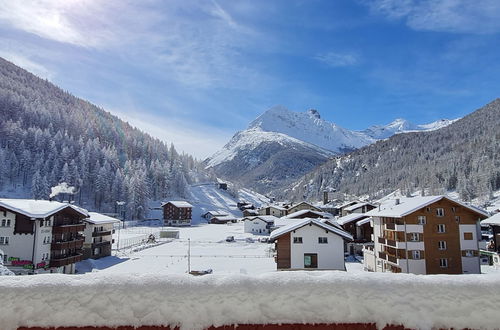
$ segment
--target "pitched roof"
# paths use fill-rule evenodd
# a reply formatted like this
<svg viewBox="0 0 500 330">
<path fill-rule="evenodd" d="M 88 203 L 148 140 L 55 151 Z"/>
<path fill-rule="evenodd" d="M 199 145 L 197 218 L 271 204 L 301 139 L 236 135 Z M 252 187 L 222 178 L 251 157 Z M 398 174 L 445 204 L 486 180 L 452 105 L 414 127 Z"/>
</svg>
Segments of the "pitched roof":
<svg viewBox="0 0 500 330">
<path fill-rule="evenodd" d="M 266 215 L 262 216 L 256 216 L 246 217 L 241 220 L 244 221 L 252 221 L 258 219 L 263 221 L 267 223 L 273 223 L 280 218 L 270 215 Z"/>
<path fill-rule="evenodd" d="M 357 203 L 351 206 L 345 207 L 344 210 L 349 211 L 353 211 L 366 205 L 368 205 L 375 206 L 375 205 L 368 202 L 359 202 L 361 203 Z"/>
<path fill-rule="evenodd" d="M 481 225 L 491 225 L 500 226 L 500 213 L 497 213 L 492 216 L 486 219 L 481 221 Z"/>
<path fill-rule="evenodd" d="M 192 208 L 193 206 L 189 203 L 185 201 L 167 201 L 167 202 L 162 204 L 162 206 L 166 205 L 166 204 L 170 203 L 179 208 L 188 208 L 186 207 Z"/>
<path fill-rule="evenodd" d="M 312 207 L 312 208 L 319 209 L 313 205 L 311 204 L 313 203 L 309 203 L 305 201 L 300 201 L 302 202 L 299 202 L 290 206 L 289 209 L 295 208 L 296 207 L 302 204 L 305 204 Z"/>
<path fill-rule="evenodd" d="M 313 210 L 305 209 L 307 210 L 300 210 L 287 215 L 286 218 L 292 219 L 298 216 L 300 216 L 308 213 L 312 213 L 317 215 L 321 217 L 327 218 L 331 218 L 333 216 L 330 214 L 325 212 L 321 212 Z"/>
<path fill-rule="evenodd" d="M 88 215 L 87 211 L 83 209 L 68 203 L 63 203 L 55 201 L 42 200 L 22 199 L 0 199 L 0 206 L 10 210 L 24 215 L 31 218 L 45 218 L 66 208 L 69 207 L 73 209 L 79 213 L 87 217 Z"/>
<path fill-rule="evenodd" d="M 456 203 L 474 212 L 482 215 L 486 217 L 489 216 L 487 212 L 471 205 L 466 204 L 443 195 L 437 196 L 404 197 L 399 198 L 399 204 L 396 204 L 396 199 L 385 200 L 380 206 L 364 214 L 369 216 L 384 217 L 390 217 L 399 218 L 412 213 L 420 209 L 443 199 L 446 199 Z"/>
<path fill-rule="evenodd" d="M 205 212 L 202 216 L 204 216 L 208 214 L 211 214 L 213 216 L 222 216 L 229 215 L 229 212 L 223 210 L 219 210 L 215 211 L 216 210 L 213 210 Z"/>
<path fill-rule="evenodd" d="M 212 219 L 210 220 L 216 219 L 222 221 L 228 221 L 237 220 L 237 218 L 231 214 L 226 214 L 228 215 L 216 216 L 212 217 Z"/>
<path fill-rule="evenodd" d="M 367 218 L 360 220 L 356 222 L 356 226 L 361 226 L 365 224 L 370 222 L 372 219 L 371 217 L 367 217 Z"/>
<path fill-rule="evenodd" d="M 97 224 L 102 224 L 117 223 L 121 222 L 121 220 L 95 212 L 89 212 L 89 218 L 85 219 L 85 221 L 90 223 Z"/>
<path fill-rule="evenodd" d="M 362 213 L 353 213 L 339 218 L 335 221 L 340 225 L 344 225 L 350 222 L 362 219 L 363 218 L 368 216 Z"/>
<path fill-rule="evenodd" d="M 270 240 L 274 240 L 286 233 L 293 231 L 310 224 L 315 225 L 326 230 L 336 234 L 348 240 L 352 240 L 354 238 L 350 234 L 345 231 L 322 222 L 317 219 L 306 218 L 299 221 L 295 221 L 285 226 L 279 228 L 271 232 Z"/>
</svg>

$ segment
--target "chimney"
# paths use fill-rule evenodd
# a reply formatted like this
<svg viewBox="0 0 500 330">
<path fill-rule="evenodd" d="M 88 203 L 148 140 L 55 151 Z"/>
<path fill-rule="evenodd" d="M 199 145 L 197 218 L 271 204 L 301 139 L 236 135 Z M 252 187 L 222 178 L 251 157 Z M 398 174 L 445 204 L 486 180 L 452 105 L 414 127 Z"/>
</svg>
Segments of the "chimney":
<svg viewBox="0 0 500 330">
<path fill-rule="evenodd" d="M 329 195 L 328 191 L 324 191 L 323 194 L 323 203 L 324 205 L 328 204 L 329 200 Z"/>
<path fill-rule="evenodd" d="M 399 205 L 400 204 L 400 200 L 401 199 L 397 198 L 395 200 L 395 205 Z"/>
</svg>

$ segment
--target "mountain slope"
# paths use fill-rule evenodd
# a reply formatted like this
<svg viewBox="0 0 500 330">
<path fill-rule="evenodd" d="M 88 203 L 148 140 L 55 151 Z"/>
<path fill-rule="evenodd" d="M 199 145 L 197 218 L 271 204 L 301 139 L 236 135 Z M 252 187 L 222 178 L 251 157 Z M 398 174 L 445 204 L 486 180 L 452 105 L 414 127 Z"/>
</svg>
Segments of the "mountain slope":
<svg viewBox="0 0 500 330">
<path fill-rule="evenodd" d="M 350 131 L 335 124 L 322 119 L 318 111 L 312 110 L 305 112 L 293 112 L 282 106 L 276 106 L 268 110 L 251 122 L 246 130 L 236 133 L 224 147 L 205 161 L 207 167 L 212 168 L 220 176 L 241 183 L 261 192 L 266 192 L 271 189 L 281 187 L 293 181 L 335 155 L 345 153 L 373 143 L 380 139 L 384 139 L 395 134 L 413 130 L 423 130 L 436 129 L 444 126 L 452 121 L 442 121 L 425 125 L 415 125 L 403 120 L 397 120 L 387 126 L 374 126 L 364 131 Z"/>
<path fill-rule="evenodd" d="M 187 194 L 187 183 L 195 172 L 201 171 L 201 167 L 190 156 L 177 154 L 173 145 L 169 148 L 162 142 L 134 128 L 127 123 L 97 107 L 64 91 L 45 80 L 41 79 L 5 60 L 0 57 L 0 153 L 0 195 L 25 197 L 48 198 L 49 188 L 65 181 L 78 189 L 77 200 L 88 208 L 109 212 L 115 211 L 116 201 L 126 201 L 127 217 L 140 218 L 145 216 L 148 198 L 161 199 L 170 194 L 179 195 Z"/>
<path fill-rule="evenodd" d="M 406 192 L 424 188 L 428 188 L 437 193 L 447 190 L 458 190 L 462 199 L 467 200 L 480 196 L 487 196 L 493 191 L 500 189 L 500 115 L 500 99 L 497 99 L 482 108 L 459 120 L 441 129 L 425 132 L 416 132 L 396 135 L 327 162 L 285 189 L 275 192 L 283 197 L 299 200 L 305 198 L 318 199 L 324 190 L 336 190 L 340 198 L 344 193 L 358 195 L 371 194 L 373 197 L 383 195 L 398 188 Z"/>
</svg>

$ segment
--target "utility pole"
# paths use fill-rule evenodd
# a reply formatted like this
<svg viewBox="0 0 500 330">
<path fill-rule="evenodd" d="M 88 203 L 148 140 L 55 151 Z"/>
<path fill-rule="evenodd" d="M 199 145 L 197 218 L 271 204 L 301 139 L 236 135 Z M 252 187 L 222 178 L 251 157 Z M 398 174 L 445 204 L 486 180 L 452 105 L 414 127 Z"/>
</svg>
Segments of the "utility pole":
<svg viewBox="0 0 500 330">
<path fill-rule="evenodd" d="M 190 272 L 190 238 L 188 238 L 188 275 Z"/>
</svg>

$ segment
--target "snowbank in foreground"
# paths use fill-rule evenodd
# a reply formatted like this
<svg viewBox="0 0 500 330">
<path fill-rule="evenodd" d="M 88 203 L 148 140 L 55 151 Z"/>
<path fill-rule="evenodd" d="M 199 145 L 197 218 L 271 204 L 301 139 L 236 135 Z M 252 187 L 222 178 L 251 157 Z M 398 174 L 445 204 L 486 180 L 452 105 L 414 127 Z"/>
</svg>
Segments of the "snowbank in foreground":
<svg viewBox="0 0 500 330">
<path fill-rule="evenodd" d="M 98 273 L 72 276 L 62 275 L 40 275 L 28 277 L 0 277 L 0 291 L 2 299 L 0 306 L 0 321 L 2 329 L 9 330 L 22 326 L 57 326 L 180 325 L 182 329 L 200 329 L 205 327 L 232 324 L 325 323 L 375 322 L 380 326 L 387 324 L 401 324 L 413 328 L 495 328 L 500 324 L 498 309 L 500 305 L 500 278 L 494 274 L 459 276 L 421 276 L 401 274 L 389 274 L 363 273 L 355 275 L 341 272 L 282 272 L 253 277 L 241 275 L 192 277 L 187 275 L 110 275 Z"/>
</svg>

